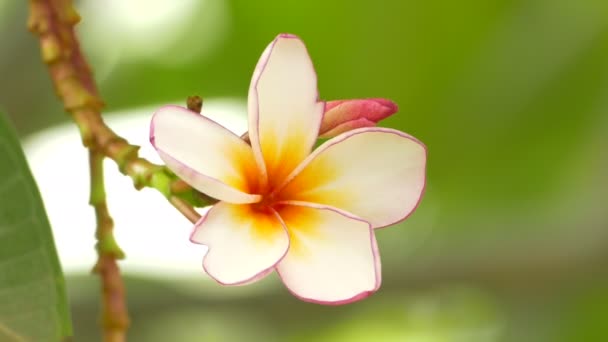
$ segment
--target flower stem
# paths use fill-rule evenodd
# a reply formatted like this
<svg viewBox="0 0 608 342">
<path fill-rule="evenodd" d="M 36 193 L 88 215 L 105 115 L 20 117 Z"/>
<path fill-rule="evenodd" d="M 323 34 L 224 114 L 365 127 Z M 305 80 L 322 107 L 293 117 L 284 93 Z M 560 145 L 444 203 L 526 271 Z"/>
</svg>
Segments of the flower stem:
<svg viewBox="0 0 608 342">
<path fill-rule="evenodd" d="M 104 155 L 93 149 L 89 149 L 89 159 L 91 182 L 90 204 L 95 208 L 97 227 L 96 231 L 98 260 L 93 271 L 99 274 L 102 282 L 102 324 L 104 332 L 104 342 L 122 342 L 126 340 L 126 332 L 130 322 L 125 301 L 125 289 L 116 260 L 124 258 L 124 254 L 117 244 L 113 234 L 113 221 L 109 213 L 106 202 L 103 166 Z"/>
<path fill-rule="evenodd" d="M 84 146 L 89 150 L 91 185 L 90 203 L 94 207 L 97 220 L 97 248 L 99 259 L 93 271 L 100 275 L 102 282 L 104 340 L 108 342 L 125 341 L 129 320 L 126 305 L 124 287 L 116 260 L 125 257 L 113 236 L 113 223 L 106 204 L 103 167 L 103 159 L 108 158 L 114 161 L 122 173 L 131 177 L 136 188 L 151 187 L 162 193 L 174 207 L 193 223 L 201 217 L 193 208 L 213 204 L 215 200 L 204 195 L 184 183 L 162 166 L 154 164 L 138 156 L 139 147 L 131 144 L 108 127 L 101 116 L 103 102 L 100 97 L 90 69 L 81 50 L 73 28 L 81 19 L 69 0 L 29 0 L 30 13 L 28 21 L 28 29 L 39 37 L 42 59 L 47 66 L 56 92 L 63 104 L 65 109 L 71 116 L 79 129 Z"/>
<path fill-rule="evenodd" d="M 215 200 L 182 183 L 176 176 L 171 174 L 165 167 L 151 163 L 138 155 L 139 147 L 131 144 L 125 139 L 119 136 L 106 125 L 101 115 L 103 103 L 99 95 L 90 70 L 82 53 L 73 29 L 80 18 L 72 6 L 71 0 L 30 0 L 30 16 L 28 20 L 28 29 L 39 36 L 42 58 L 47 65 L 56 91 L 63 103 L 66 111 L 70 113 L 80 131 L 82 140 L 85 147 L 94 149 L 116 163 L 123 174 L 131 177 L 136 188 L 151 187 L 163 193 L 170 203 L 180 203 L 184 201 L 195 207 L 201 207 L 215 203 Z M 172 186 L 161 188 L 159 184 L 150 180 L 162 174 L 170 178 L 170 182 L 178 182 L 182 185 L 179 193 L 171 192 Z M 174 196 L 183 200 L 171 200 Z"/>
</svg>

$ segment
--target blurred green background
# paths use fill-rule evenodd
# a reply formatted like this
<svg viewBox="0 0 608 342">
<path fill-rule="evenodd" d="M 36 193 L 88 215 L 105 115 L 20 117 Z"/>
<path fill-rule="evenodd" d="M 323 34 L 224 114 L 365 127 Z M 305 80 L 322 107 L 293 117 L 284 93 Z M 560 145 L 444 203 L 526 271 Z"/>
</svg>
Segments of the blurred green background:
<svg viewBox="0 0 608 342">
<path fill-rule="evenodd" d="M 326 307 L 303 303 L 290 296 L 274 276 L 248 288 L 225 288 L 196 280 L 160 280 L 158 275 L 128 277 L 128 298 L 133 320 L 130 338 L 139 341 L 608 341 L 608 4 L 605 0 L 321 1 L 186 0 L 182 1 L 76 1 L 83 19 L 78 32 L 96 75 L 108 112 L 146 107 L 196 94 L 209 98 L 246 96 L 252 70 L 263 48 L 280 32 L 290 32 L 304 38 L 316 66 L 322 99 L 385 97 L 398 102 L 401 112 L 380 124 L 409 132 L 429 147 L 428 184 L 426 195 L 416 213 L 408 221 L 377 233 L 383 260 L 383 286 L 379 292 L 363 302 L 341 307 Z M 48 75 L 41 62 L 37 40 L 25 30 L 27 7 L 24 1 L 0 0 L 0 106 L 8 112 L 22 137 L 68 120 L 54 94 Z M 87 275 L 67 275 L 77 341 L 98 340 L 98 279 Z"/>
</svg>

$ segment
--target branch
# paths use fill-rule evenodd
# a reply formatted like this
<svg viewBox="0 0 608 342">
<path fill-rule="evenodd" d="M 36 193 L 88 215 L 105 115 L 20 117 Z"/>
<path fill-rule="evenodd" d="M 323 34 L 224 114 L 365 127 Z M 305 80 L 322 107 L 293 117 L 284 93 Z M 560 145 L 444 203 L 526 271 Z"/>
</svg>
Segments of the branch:
<svg viewBox="0 0 608 342">
<path fill-rule="evenodd" d="M 126 331 L 129 325 L 129 319 L 126 306 L 124 286 L 117 263 L 124 255 L 113 236 L 113 222 L 106 205 L 103 166 L 103 161 L 106 157 L 114 161 L 122 173 L 131 177 L 136 188 L 151 187 L 161 192 L 173 206 L 192 222 L 196 222 L 201 217 L 192 207 L 212 204 L 214 200 L 198 192 L 173 175 L 163 166 L 154 164 L 138 156 L 139 147 L 131 144 L 111 130 L 102 119 L 101 112 L 103 105 L 89 67 L 80 49 L 73 27 L 79 22 L 80 18 L 74 9 L 70 0 L 29 0 L 30 16 L 28 20 L 28 27 L 30 31 L 39 36 L 42 59 L 47 65 L 56 93 L 63 103 L 65 110 L 70 113 L 79 129 L 83 144 L 89 151 L 89 158 L 91 178 L 91 193 L 90 204 L 94 207 L 97 220 L 97 241 L 98 261 L 93 271 L 101 276 L 103 293 L 102 310 L 104 333 L 104 340 L 108 342 L 120 342 L 126 340 Z"/>
<path fill-rule="evenodd" d="M 94 208 L 98 225 L 96 231 L 98 260 L 93 272 L 100 274 L 102 282 L 102 323 L 104 330 L 104 342 L 122 342 L 126 340 L 126 332 L 130 323 L 125 300 L 125 289 L 116 260 L 124 258 L 124 254 L 117 244 L 113 234 L 113 221 L 107 208 L 104 182 L 103 155 L 89 148 L 89 160 L 91 184 L 90 203 Z"/>
<path fill-rule="evenodd" d="M 99 95 L 90 70 L 81 51 L 73 29 L 80 19 L 69 0 L 30 0 L 30 16 L 28 20 L 28 29 L 39 36 L 42 59 L 47 65 L 57 94 L 79 128 L 83 143 L 88 149 L 94 149 L 117 164 L 121 173 L 131 177 L 136 188 L 150 187 L 160 191 L 184 216 L 193 221 L 192 210 L 183 210 L 186 205 L 200 207 L 213 204 L 215 200 L 197 191 L 181 181 L 163 166 L 152 163 L 138 155 L 139 147 L 131 144 L 126 140 L 119 136 L 106 125 L 101 116 L 103 102 Z"/>
</svg>

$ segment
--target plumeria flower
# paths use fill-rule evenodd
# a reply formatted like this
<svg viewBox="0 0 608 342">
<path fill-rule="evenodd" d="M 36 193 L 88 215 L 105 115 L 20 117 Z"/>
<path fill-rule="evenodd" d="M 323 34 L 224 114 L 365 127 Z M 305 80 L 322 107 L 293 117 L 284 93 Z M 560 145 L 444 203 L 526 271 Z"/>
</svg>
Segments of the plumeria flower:
<svg viewBox="0 0 608 342">
<path fill-rule="evenodd" d="M 305 301 L 326 304 L 342 304 L 365 298 L 377 290 L 381 283 L 380 258 L 373 230 L 397 223 L 412 213 L 420 201 L 425 185 L 426 148 L 420 141 L 405 133 L 388 128 L 367 127 L 350 130 L 336 136 L 312 151 L 318 136 L 326 104 L 318 100 L 317 78 L 305 45 L 298 37 L 281 33 L 264 51 L 255 69 L 248 94 L 249 144 L 227 129 L 203 116 L 176 106 L 165 106 L 154 114 L 151 125 L 150 140 L 168 167 L 194 188 L 219 200 L 195 226 L 190 241 L 209 246 L 202 265 L 206 273 L 222 285 L 246 284 L 260 279 L 275 270 L 291 293 Z"/>
</svg>

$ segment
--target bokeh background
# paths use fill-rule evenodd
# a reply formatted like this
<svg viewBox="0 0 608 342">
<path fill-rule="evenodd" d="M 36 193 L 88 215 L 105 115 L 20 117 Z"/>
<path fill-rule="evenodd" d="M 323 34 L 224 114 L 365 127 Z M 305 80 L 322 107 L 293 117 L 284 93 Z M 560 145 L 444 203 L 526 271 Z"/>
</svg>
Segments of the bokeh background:
<svg viewBox="0 0 608 342">
<path fill-rule="evenodd" d="M 304 39 L 316 65 L 322 99 L 385 97 L 399 103 L 400 112 L 380 124 L 405 131 L 425 142 L 429 149 L 427 193 L 416 213 L 405 222 L 377 233 L 383 261 L 383 286 L 377 294 L 359 303 L 336 308 L 303 303 L 290 296 L 274 275 L 250 287 L 226 288 L 216 285 L 199 272 L 173 274 L 161 268 L 129 273 L 129 258 L 124 262 L 132 321 L 130 339 L 139 341 L 608 341 L 608 2 L 601 0 L 320 1 L 121 0 L 75 1 L 83 19 L 78 28 L 84 50 L 91 61 L 110 119 L 198 93 L 211 103 L 225 100 L 244 102 L 253 68 L 263 48 L 280 32 L 295 33 Z M 53 92 L 49 77 L 39 58 L 38 41 L 25 30 L 27 7 L 24 1 L 0 0 L 0 106 L 9 114 L 26 144 L 45 146 L 45 139 L 29 140 L 34 135 L 70 123 Z M 98 280 L 84 269 L 66 272 L 77 341 L 98 341 Z M 146 249 L 161 259 L 179 251 L 159 245 Z M 158 195 L 151 192 L 136 193 L 126 181 L 123 190 L 141 198 Z M 173 235 L 177 228 L 168 224 L 155 228 L 166 236 Z M 61 195 L 67 200 L 79 186 L 67 183 Z M 75 239 L 57 241 L 60 251 L 64 242 L 94 248 Z M 185 232 L 189 223 L 178 219 L 170 222 Z M 117 230 L 128 230 L 138 223 L 123 224 L 117 219 Z M 135 199 L 132 210 L 147 210 Z M 147 136 L 147 126 L 140 126 L 140 136 Z M 55 214 L 68 221 L 73 213 Z M 93 227 L 80 227 L 92 235 Z"/>
</svg>

